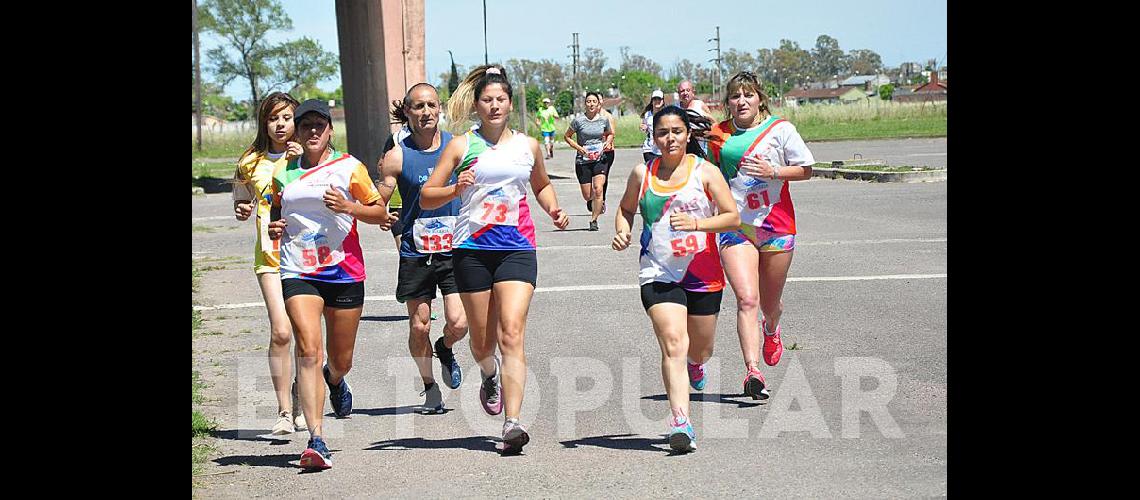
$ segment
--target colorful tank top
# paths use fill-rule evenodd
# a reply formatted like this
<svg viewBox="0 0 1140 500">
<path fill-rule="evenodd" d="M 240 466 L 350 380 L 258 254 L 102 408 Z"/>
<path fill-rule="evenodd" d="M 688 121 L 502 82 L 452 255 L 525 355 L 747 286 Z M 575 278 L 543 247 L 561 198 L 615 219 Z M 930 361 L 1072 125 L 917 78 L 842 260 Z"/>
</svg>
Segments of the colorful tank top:
<svg viewBox="0 0 1140 500">
<path fill-rule="evenodd" d="M 720 122 L 709 131 L 709 160 L 718 165 L 729 186 L 740 213 L 742 225 L 750 225 L 773 233 L 796 234 L 794 209 L 787 182 L 783 180 L 760 179 L 738 173 L 739 162 L 744 156 L 753 155 L 763 157 L 770 163 L 777 166 L 813 164 L 814 160 L 792 125 L 774 114 L 765 119 L 759 126 L 745 130 L 738 129 L 731 119 Z M 795 143 L 802 147 L 788 148 L 789 143 Z"/>
<path fill-rule="evenodd" d="M 439 208 L 428 210 L 421 208 L 419 202 L 420 190 L 433 171 L 443 150 L 453 137 L 448 131 L 440 131 L 440 144 L 436 150 L 429 152 L 418 149 L 411 135 L 398 142 L 403 154 L 402 168 L 397 180 L 398 188 L 403 204 L 398 219 L 403 222 L 401 232 L 400 257 L 421 258 L 433 253 L 449 256 L 452 248 L 453 228 L 459 206 L 459 200 L 453 200 Z M 447 184 L 455 184 L 454 175 Z"/>
<path fill-rule="evenodd" d="M 463 158 L 455 171 L 456 176 L 469 168 L 475 172 L 475 184 L 465 189 L 460 196 L 461 202 L 453 233 L 453 248 L 480 250 L 536 250 L 535 230 L 527 200 L 527 187 L 535 160 L 525 135 L 511 130 L 512 137 L 496 147 L 487 141 L 475 130 L 465 132 L 467 145 Z"/>
<path fill-rule="evenodd" d="M 656 158 L 648 166 L 640 192 L 639 207 L 644 223 L 640 239 L 641 247 L 639 281 L 641 285 L 653 282 L 677 283 L 686 290 L 696 292 L 714 292 L 724 289 L 724 277 L 715 234 L 701 231 L 673 231 L 670 222 L 670 214 L 684 212 L 701 220 L 716 215 L 710 194 L 705 191 L 699 169 L 701 162 L 696 156 L 688 154 L 677 168 L 686 169 L 686 181 L 676 187 L 662 186 L 655 177 L 662 159 Z"/>
<path fill-rule="evenodd" d="M 325 163 L 305 169 L 301 167 L 301 158 L 294 159 L 275 172 L 273 178 L 274 205 L 282 207 L 281 217 L 288 222 L 280 246 L 280 266 L 282 279 L 294 278 L 335 283 L 350 283 L 364 281 L 366 276 L 362 249 L 359 242 L 356 217 L 334 212 L 325 206 L 322 196 L 329 187 L 339 190 L 346 198 L 367 205 L 380 200 L 380 195 L 370 178 L 364 165 L 349 154 L 332 151 Z"/>
</svg>

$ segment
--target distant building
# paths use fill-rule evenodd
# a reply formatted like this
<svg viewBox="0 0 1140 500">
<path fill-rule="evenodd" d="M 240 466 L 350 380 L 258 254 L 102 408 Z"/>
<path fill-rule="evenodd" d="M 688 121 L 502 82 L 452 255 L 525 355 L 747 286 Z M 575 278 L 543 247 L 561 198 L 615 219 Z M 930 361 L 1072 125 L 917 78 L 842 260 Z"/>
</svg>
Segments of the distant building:
<svg viewBox="0 0 1140 500">
<path fill-rule="evenodd" d="M 939 78 L 939 71 L 929 73 L 931 80 L 927 83 L 918 86 L 906 91 L 902 88 L 897 89 L 892 96 L 892 101 L 901 102 L 920 102 L 943 101 L 947 101 L 947 84 Z"/>
<path fill-rule="evenodd" d="M 819 89 L 803 88 L 796 88 L 784 94 L 782 98 L 784 105 L 794 107 L 803 104 L 815 104 L 819 103 L 834 104 L 849 103 L 867 100 L 867 94 L 859 87 L 840 87 Z"/>
<path fill-rule="evenodd" d="M 878 74 L 880 75 L 858 75 L 850 77 L 840 82 L 840 87 L 861 87 L 868 96 L 872 96 L 877 95 L 879 86 L 891 83 L 889 76 Z"/>
</svg>

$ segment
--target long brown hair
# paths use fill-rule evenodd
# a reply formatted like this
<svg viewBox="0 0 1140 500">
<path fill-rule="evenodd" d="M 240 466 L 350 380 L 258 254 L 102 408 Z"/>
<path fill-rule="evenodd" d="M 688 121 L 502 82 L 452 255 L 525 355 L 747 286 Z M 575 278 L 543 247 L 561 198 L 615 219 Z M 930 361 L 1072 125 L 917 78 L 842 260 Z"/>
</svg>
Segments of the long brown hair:
<svg viewBox="0 0 1140 500">
<path fill-rule="evenodd" d="M 741 71 L 731 77 L 727 82 L 725 88 L 725 93 L 723 101 L 726 118 L 732 118 L 732 114 L 728 104 L 729 96 L 735 91 L 740 88 L 746 88 L 755 92 L 760 96 L 760 103 L 758 107 L 758 112 L 762 119 L 772 114 L 770 108 L 770 98 L 764 91 L 759 78 L 751 72 L 747 71 Z"/>
<path fill-rule="evenodd" d="M 502 84 L 510 100 L 513 92 L 503 67 L 499 65 L 480 65 L 473 69 L 458 86 L 448 99 L 447 108 L 448 127 L 452 133 L 465 133 L 470 116 L 477 100 L 486 86 L 493 83 Z M 495 68 L 497 72 L 487 73 L 489 68 Z"/>
<path fill-rule="evenodd" d="M 243 177 L 241 167 L 243 159 L 252 154 L 258 155 L 257 161 L 266 154 L 270 145 L 270 139 L 267 127 L 268 118 L 274 109 L 281 103 L 285 103 L 296 109 L 300 103 L 288 93 L 278 91 L 268 94 L 260 104 L 257 115 L 257 132 L 254 140 L 239 157 L 238 166 L 235 171 L 234 179 L 235 183 L 248 184 L 252 180 Z"/>
</svg>

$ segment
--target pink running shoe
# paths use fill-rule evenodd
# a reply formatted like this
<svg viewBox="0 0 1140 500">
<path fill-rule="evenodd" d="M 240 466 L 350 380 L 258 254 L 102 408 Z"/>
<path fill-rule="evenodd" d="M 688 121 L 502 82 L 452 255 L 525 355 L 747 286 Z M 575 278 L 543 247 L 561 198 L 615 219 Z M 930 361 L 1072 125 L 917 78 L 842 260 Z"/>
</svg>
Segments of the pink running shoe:
<svg viewBox="0 0 1140 500">
<path fill-rule="evenodd" d="M 766 402 L 770 396 L 769 391 L 767 390 L 764 378 L 758 369 L 750 369 L 744 381 L 744 394 L 751 397 L 754 400 L 760 400 Z"/>
<path fill-rule="evenodd" d="M 776 331 L 769 335 L 766 329 L 766 325 L 762 320 L 761 324 L 763 332 L 763 358 L 766 364 L 770 366 L 775 366 L 780 360 L 784 351 L 784 347 L 781 338 L 781 326 L 777 325 Z"/>
<path fill-rule="evenodd" d="M 687 363 L 687 367 L 690 384 L 693 389 L 702 391 L 706 384 L 704 365 L 702 364 Z"/>
<path fill-rule="evenodd" d="M 501 376 L 501 362 L 496 357 L 496 374 L 490 378 L 484 379 L 479 392 L 480 402 L 484 410 L 490 415 L 496 415 L 501 414 L 503 408 L 502 395 L 502 389 L 499 380 Z"/>
</svg>

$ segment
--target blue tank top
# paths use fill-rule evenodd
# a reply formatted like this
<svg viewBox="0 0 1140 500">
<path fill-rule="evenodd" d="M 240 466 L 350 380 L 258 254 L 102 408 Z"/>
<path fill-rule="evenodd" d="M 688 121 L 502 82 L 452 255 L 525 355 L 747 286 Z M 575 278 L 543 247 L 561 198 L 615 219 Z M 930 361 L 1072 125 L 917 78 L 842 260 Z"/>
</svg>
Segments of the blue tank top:
<svg viewBox="0 0 1140 500">
<path fill-rule="evenodd" d="M 402 236 L 400 250 L 401 257 L 418 258 L 430 255 L 417 252 L 413 236 L 413 221 L 420 218 L 447 216 L 457 216 L 460 204 L 458 198 L 439 208 L 428 210 L 421 209 L 419 202 L 421 187 L 429 178 L 444 149 L 453 136 L 449 132 L 441 130 L 440 146 L 434 151 L 426 152 L 419 149 L 410 135 L 401 140 L 399 144 L 403 154 L 402 171 L 397 180 L 398 189 L 402 199 L 402 207 L 399 214 L 399 221 Z M 452 184 L 456 182 L 454 174 L 447 184 Z M 450 251 L 441 254 L 450 257 Z"/>
</svg>

